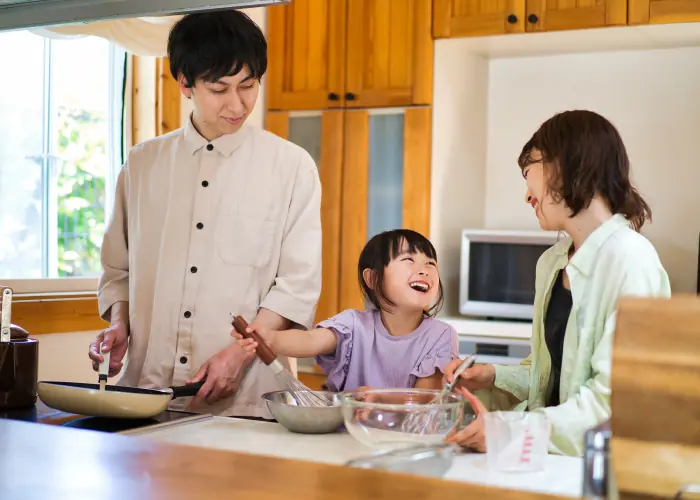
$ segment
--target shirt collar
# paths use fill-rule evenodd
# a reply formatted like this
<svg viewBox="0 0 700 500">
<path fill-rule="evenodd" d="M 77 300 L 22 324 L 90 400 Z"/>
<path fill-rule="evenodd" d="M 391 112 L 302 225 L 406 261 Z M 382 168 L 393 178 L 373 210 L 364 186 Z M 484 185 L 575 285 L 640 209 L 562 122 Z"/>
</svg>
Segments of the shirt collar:
<svg viewBox="0 0 700 500">
<path fill-rule="evenodd" d="M 192 122 L 192 115 L 191 113 L 186 122 L 184 130 L 184 135 L 188 153 L 192 156 L 201 149 L 211 144 L 215 150 L 224 156 L 228 157 L 241 145 L 250 134 L 250 128 L 245 124 L 235 133 L 223 135 L 211 141 L 207 141 L 195 128 Z"/>
<path fill-rule="evenodd" d="M 629 221 L 621 214 L 616 214 L 597 228 L 586 238 L 581 246 L 575 253 L 569 261 L 569 265 L 575 268 L 583 275 L 588 275 L 595 260 L 595 257 L 598 251 L 608 238 L 621 228 L 629 225 Z M 566 258 L 570 245 L 563 245 L 559 250 Z M 571 238 L 567 238 L 571 243 Z"/>
</svg>

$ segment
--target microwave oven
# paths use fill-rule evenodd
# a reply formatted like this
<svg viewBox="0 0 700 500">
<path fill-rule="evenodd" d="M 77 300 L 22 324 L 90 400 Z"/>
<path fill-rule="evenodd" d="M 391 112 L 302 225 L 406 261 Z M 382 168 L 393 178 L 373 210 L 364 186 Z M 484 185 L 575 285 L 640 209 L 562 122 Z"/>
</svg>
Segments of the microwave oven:
<svg viewBox="0 0 700 500">
<path fill-rule="evenodd" d="M 528 231 L 479 229 L 463 229 L 461 239 L 461 246 L 459 310 L 462 315 L 497 319 L 532 320 L 534 305 L 536 266 L 541 254 L 563 237 L 563 233 L 539 230 Z"/>
</svg>

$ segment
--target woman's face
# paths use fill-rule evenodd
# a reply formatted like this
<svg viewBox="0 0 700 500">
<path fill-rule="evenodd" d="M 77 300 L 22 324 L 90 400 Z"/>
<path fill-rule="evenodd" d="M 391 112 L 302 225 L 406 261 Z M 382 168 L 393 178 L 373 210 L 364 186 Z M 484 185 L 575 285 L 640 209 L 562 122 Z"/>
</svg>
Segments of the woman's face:
<svg viewBox="0 0 700 500">
<path fill-rule="evenodd" d="M 532 150 L 531 157 L 535 160 L 540 160 L 535 163 L 530 164 L 523 170 L 523 174 L 526 180 L 527 191 L 526 193 L 525 202 L 531 205 L 535 211 L 540 227 L 544 230 L 560 231 L 564 229 L 564 225 L 568 219 L 570 212 L 563 201 L 555 203 L 547 188 L 547 180 L 546 169 L 541 160 L 542 156 L 538 150 Z"/>
</svg>

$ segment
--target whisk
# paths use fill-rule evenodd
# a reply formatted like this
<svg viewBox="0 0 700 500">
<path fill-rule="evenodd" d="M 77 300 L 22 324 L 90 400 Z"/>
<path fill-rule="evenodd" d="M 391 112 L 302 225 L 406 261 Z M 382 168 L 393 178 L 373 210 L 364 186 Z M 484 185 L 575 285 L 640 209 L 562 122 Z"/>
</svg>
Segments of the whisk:
<svg viewBox="0 0 700 500">
<path fill-rule="evenodd" d="M 428 430 L 438 411 L 434 409 L 427 409 L 418 411 L 407 416 L 402 423 L 401 430 L 404 432 L 416 434 L 424 434 Z M 440 393 L 427 404 L 431 405 L 436 404 L 441 402 L 445 395 L 449 394 L 453 389 L 459 379 L 460 374 L 464 372 L 474 364 L 476 360 L 476 354 L 471 354 L 465 358 L 455 371 L 452 382 L 446 382 L 443 387 Z"/>
<path fill-rule="evenodd" d="M 247 333 L 248 323 L 240 316 L 235 316 L 232 321 L 232 325 L 239 334 L 246 338 L 252 338 L 258 345 L 256 352 L 259 359 L 272 370 L 276 377 L 288 387 L 292 396 L 297 402 L 299 406 L 304 406 L 323 407 L 332 406 L 332 402 L 308 388 L 297 379 L 293 375 L 279 360 L 276 355 L 260 336 L 257 332 Z"/>
</svg>

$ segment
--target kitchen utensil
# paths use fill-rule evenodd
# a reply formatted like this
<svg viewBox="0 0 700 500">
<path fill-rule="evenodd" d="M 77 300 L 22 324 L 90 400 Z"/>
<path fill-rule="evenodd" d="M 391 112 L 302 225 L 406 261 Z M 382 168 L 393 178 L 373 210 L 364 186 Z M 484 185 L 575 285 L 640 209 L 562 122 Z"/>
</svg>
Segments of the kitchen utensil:
<svg viewBox="0 0 700 500">
<path fill-rule="evenodd" d="M 410 415 L 402 424 L 402 431 L 412 433 L 422 433 L 428 430 L 436 414 L 438 414 L 429 408 L 424 412 L 417 412 Z M 476 354 L 471 354 L 463 360 L 454 373 L 453 380 L 445 383 L 442 390 L 429 404 L 433 404 L 441 402 L 446 394 L 451 393 L 459 378 L 460 374 L 472 366 L 476 360 Z"/>
<path fill-rule="evenodd" d="M 456 393 L 450 393 L 444 396 L 443 402 L 430 404 L 441 391 L 424 389 L 371 389 L 362 391 L 348 391 L 340 394 L 345 427 L 354 438 L 367 446 L 384 451 L 388 451 L 422 445 L 433 445 L 442 443 L 450 430 L 461 423 L 464 410 L 464 397 Z M 433 423 L 425 432 L 408 432 L 402 429 L 403 421 L 416 412 L 424 412 L 429 404 L 436 413 Z"/>
<path fill-rule="evenodd" d="M 550 433 L 550 426 L 544 413 L 534 412 L 496 411 L 484 413 L 487 463 L 489 469 L 501 471 L 533 471 L 542 470 L 547 456 Z"/>
<path fill-rule="evenodd" d="M 324 392 L 318 393 L 332 403 L 322 407 L 299 404 L 292 391 L 284 390 L 265 393 L 262 397 L 276 421 L 291 432 L 307 434 L 324 434 L 337 431 L 343 424 L 343 416 L 339 398 L 337 393 Z"/>
<path fill-rule="evenodd" d="M 28 332 L 17 325 L 11 324 L 11 319 L 13 292 L 12 288 L 0 286 L 2 293 L 2 308 L 0 314 L 0 410 L 6 410 L 31 407 L 36 403 L 37 395 L 38 365 L 38 340 L 28 338 Z"/>
<path fill-rule="evenodd" d="M 257 332 L 247 333 L 248 323 L 240 316 L 235 316 L 232 321 L 232 325 L 237 332 L 242 336 L 246 338 L 252 338 L 258 345 L 256 352 L 259 359 L 272 370 L 276 377 L 289 388 L 293 397 L 303 406 L 318 406 L 323 407 L 332 406 L 332 402 L 327 398 L 320 395 L 303 384 L 278 360 L 277 356 Z"/>
<path fill-rule="evenodd" d="M 162 390 L 109 385 L 101 389 L 100 384 L 71 382 L 49 381 L 41 381 L 38 385 L 39 398 L 48 406 L 61 411 L 88 416 L 137 419 L 153 417 L 166 410 L 170 401 L 177 398 L 195 396 L 205 381 L 182 386 L 175 386 Z"/>
<path fill-rule="evenodd" d="M 352 460 L 346 463 L 346 466 L 369 469 L 374 469 L 432 477 L 442 477 L 452 467 L 456 446 L 449 444 L 442 443 L 437 445 L 413 447 L 381 453 L 368 457 Z"/>
<path fill-rule="evenodd" d="M 104 343 L 100 343 L 100 352 L 103 357 L 103 362 L 99 366 L 98 378 L 98 382 L 100 386 L 100 390 L 104 392 L 108 378 L 110 358 L 110 352 L 104 352 Z"/>
</svg>

